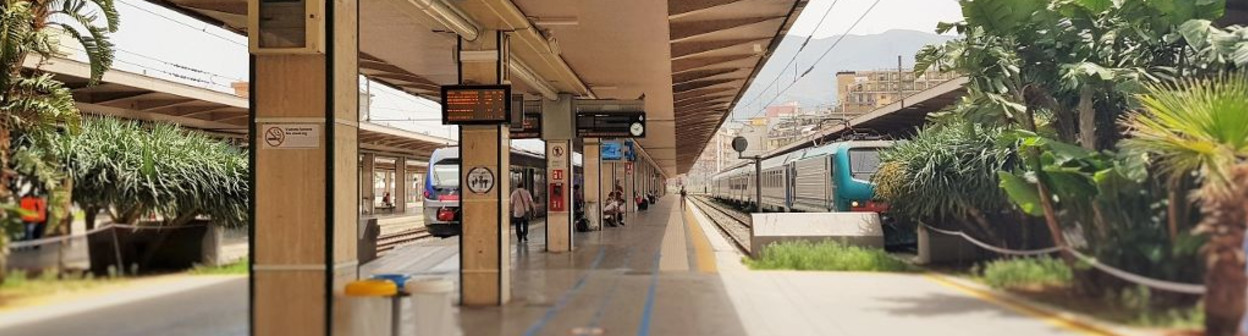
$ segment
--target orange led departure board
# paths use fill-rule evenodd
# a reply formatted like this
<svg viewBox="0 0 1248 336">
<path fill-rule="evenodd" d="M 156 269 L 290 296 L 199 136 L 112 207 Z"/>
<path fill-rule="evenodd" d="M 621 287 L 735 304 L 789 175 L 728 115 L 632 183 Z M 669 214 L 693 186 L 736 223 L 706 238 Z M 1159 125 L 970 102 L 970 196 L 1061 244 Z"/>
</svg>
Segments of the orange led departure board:
<svg viewBox="0 0 1248 336">
<path fill-rule="evenodd" d="M 510 122 L 511 96 L 511 88 L 507 85 L 458 85 L 456 86 L 443 86 L 441 90 L 443 124 L 497 124 Z"/>
</svg>

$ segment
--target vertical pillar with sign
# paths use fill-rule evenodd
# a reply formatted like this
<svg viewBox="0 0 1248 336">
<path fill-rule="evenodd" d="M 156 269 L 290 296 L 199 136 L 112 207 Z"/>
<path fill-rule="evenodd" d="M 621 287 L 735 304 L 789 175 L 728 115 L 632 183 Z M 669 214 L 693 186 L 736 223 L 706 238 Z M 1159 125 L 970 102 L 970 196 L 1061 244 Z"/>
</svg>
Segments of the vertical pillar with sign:
<svg viewBox="0 0 1248 336">
<path fill-rule="evenodd" d="M 586 138 L 583 145 L 582 162 L 584 174 L 583 179 L 583 191 L 585 203 L 585 215 L 589 221 L 591 228 L 596 229 L 600 229 L 602 225 L 602 214 L 601 210 L 602 190 L 601 175 L 602 177 L 601 147 L 599 139 Z"/>
<path fill-rule="evenodd" d="M 402 157 L 395 158 L 394 180 L 395 190 L 392 199 L 395 214 L 406 214 L 407 208 L 407 197 L 409 191 L 407 187 L 410 183 L 408 177 L 411 174 L 407 174 L 406 159 Z"/>
<path fill-rule="evenodd" d="M 375 201 L 376 197 L 375 193 L 376 159 L 375 154 L 369 153 L 361 154 L 361 170 L 359 174 L 360 180 L 359 187 L 361 207 L 362 214 L 371 215 L 375 215 Z"/>
<path fill-rule="evenodd" d="M 467 306 L 488 306 L 505 304 L 510 300 L 509 259 L 511 209 L 509 205 L 510 180 L 509 175 L 509 119 L 512 97 L 506 74 L 508 56 L 506 35 L 501 31 L 484 32 L 474 41 L 460 40 L 457 56 L 462 85 L 442 87 L 443 124 L 460 124 L 460 149 L 461 231 L 461 303 Z"/>
<path fill-rule="evenodd" d="M 358 278 L 356 238 L 360 209 L 358 139 L 359 98 L 358 31 L 358 1 L 289 0 L 285 1 L 248 1 L 251 105 L 249 119 L 252 179 L 250 286 L 249 302 L 253 334 L 329 335 L 348 323 L 341 298 L 345 284 Z"/>
<path fill-rule="evenodd" d="M 572 95 L 560 94 L 557 100 L 543 100 L 540 117 L 537 123 L 540 128 L 539 132 L 546 143 L 548 198 L 546 224 L 546 251 L 551 252 L 568 252 L 573 250 L 574 214 L 574 170 L 572 164 L 572 140 L 573 136 Z"/>
</svg>

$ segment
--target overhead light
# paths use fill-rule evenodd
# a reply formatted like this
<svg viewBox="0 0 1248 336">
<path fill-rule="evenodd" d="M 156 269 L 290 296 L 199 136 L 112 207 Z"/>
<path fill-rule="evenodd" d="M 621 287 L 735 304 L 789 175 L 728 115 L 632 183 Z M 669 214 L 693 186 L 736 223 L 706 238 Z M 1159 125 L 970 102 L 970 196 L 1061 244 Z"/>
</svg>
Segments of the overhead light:
<svg viewBox="0 0 1248 336">
<path fill-rule="evenodd" d="M 465 39 L 471 41 L 477 38 L 481 30 L 480 26 L 456 7 L 441 0 L 405 0 L 415 6 L 438 23 L 454 32 Z"/>
<path fill-rule="evenodd" d="M 579 25 L 579 21 L 577 17 L 571 16 L 566 17 L 533 17 L 532 21 L 534 25 L 546 27 L 557 26 L 574 26 Z"/>
<path fill-rule="evenodd" d="M 547 82 L 530 67 L 517 58 L 512 58 L 508 63 L 512 74 L 516 75 L 520 79 L 527 83 L 541 94 L 545 98 L 553 100 L 558 99 L 557 94 L 557 89 Z"/>
<path fill-rule="evenodd" d="M 758 43 L 754 43 L 753 46 L 753 51 L 756 53 L 761 53 L 764 51 L 762 45 Z"/>
</svg>

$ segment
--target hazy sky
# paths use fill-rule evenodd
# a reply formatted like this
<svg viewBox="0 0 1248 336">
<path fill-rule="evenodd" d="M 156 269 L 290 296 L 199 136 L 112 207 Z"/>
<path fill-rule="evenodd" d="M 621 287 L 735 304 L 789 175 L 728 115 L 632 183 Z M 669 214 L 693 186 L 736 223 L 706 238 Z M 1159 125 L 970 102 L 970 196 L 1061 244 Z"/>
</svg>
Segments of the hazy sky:
<svg viewBox="0 0 1248 336">
<path fill-rule="evenodd" d="M 248 72 L 246 38 L 141 0 L 117 0 L 122 22 L 121 29 L 112 37 L 119 48 L 117 68 L 227 92 L 231 82 L 245 80 Z M 878 33 L 891 29 L 908 29 L 932 32 L 937 22 L 958 20 L 960 12 L 956 0 L 881 0 L 875 9 L 850 33 L 859 35 Z M 440 125 L 440 113 L 435 103 L 377 85 L 372 85 L 374 100 L 371 108 L 374 119 L 414 119 L 418 121 L 384 122 L 408 130 L 446 137 L 455 135 L 454 128 Z M 844 34 L 850 26 L 876 0 L 813 0 L 808 5 L 791 30 L 791 34 L 810 35 L 823 13 L 835 3 L 835 7 L 818 31 L 813 32 L 816 38 Z"/>
<path fill-rule="evenodd" d="M 934 33 L 936 24 L 942 21 L 960 21 L 961 13 L 957 0 L 880 0 L 878 4 L 850 33 L 856 35 L 876 34 L 893 29 L 907 29 Z M 832 11 L 818 31 L 813 32 L 816 38 L 845 34 L 851 25 L 871 7 L 875 0 L 813 0 L 807 6 L 791 30 L 790 34 L 809 35 L 830 6 L 834 6 Z"/>
</svg>

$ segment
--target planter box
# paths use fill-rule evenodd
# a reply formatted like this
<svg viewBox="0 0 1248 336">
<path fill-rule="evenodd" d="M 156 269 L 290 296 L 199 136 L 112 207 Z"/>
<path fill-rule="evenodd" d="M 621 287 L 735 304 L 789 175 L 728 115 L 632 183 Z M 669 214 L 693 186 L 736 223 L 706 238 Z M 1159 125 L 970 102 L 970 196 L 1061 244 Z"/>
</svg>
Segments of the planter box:
<svg viewBox="0 0 1248 336">
<path fill-rule="evenodd" d="M 117 229 L 105 230 L 88 237 L 88 247 L 92 272 L 100 276 L 108 274 L 108 269 L 119 265 L 117 258 L 120 253 L 122 267 L 128 273 L 134 271 L 145 273 L 161 271 L 181 271 L 203 262 L 205 254 L 204 241 L 209 229 L 205 221 L 194 221 L 182 227 L 172 228 L 146 227 L 135 229 Z M 146 265 L 139 265 L 148 254 L 152 255 Z M 160 242 L 162 235 L 164 240 Z"/>
</svg>

